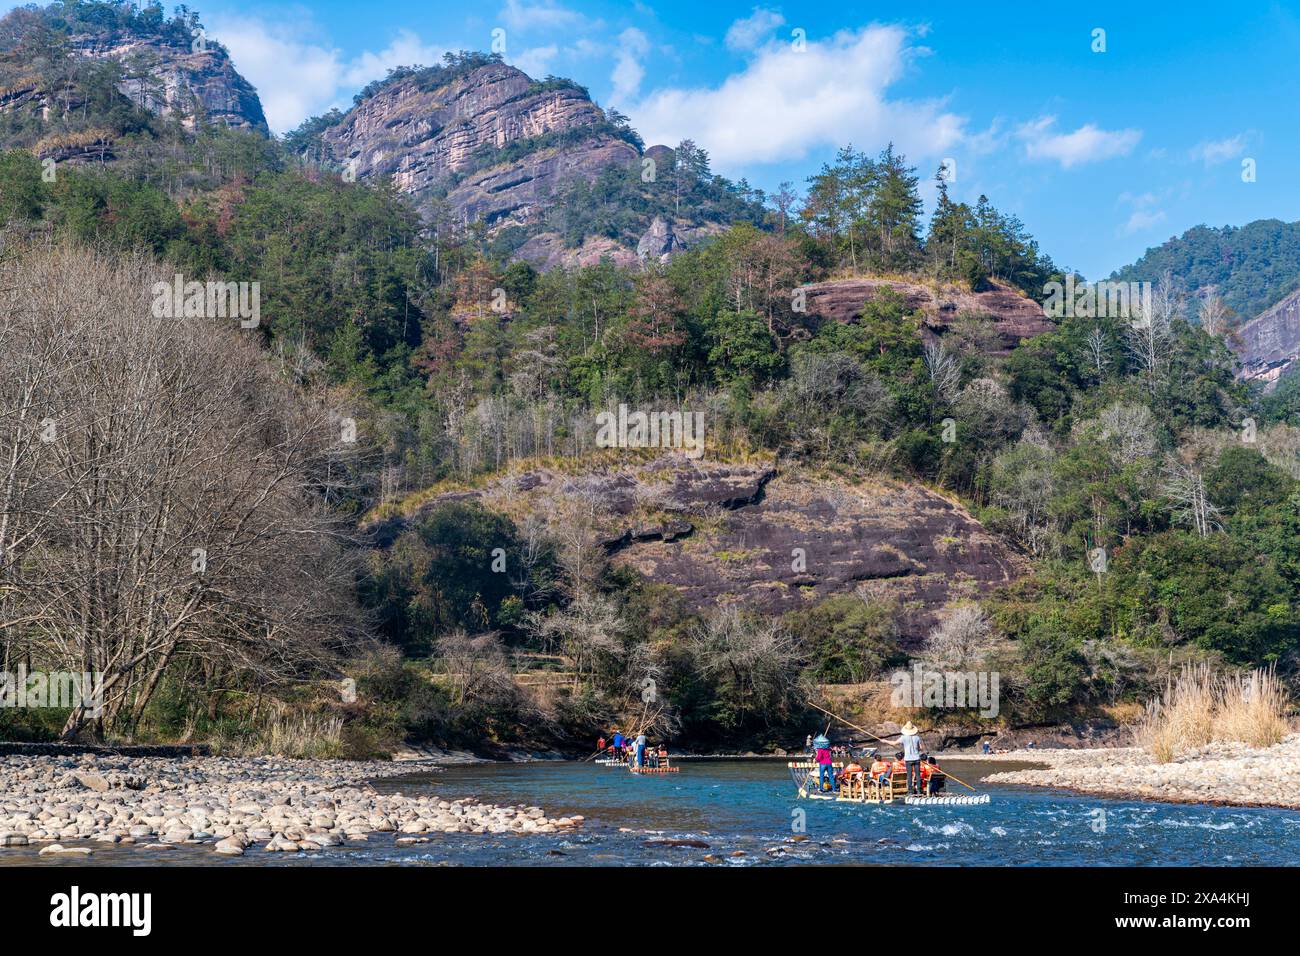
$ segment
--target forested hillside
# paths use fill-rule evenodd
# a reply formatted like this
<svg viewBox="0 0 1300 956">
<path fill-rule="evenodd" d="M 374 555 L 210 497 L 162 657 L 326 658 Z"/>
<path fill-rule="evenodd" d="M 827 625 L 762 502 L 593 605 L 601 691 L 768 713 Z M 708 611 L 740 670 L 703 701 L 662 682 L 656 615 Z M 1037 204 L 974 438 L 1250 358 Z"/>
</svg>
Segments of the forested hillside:
<svg viewBox="0 0 1300 956">
<path fill-rule="evenodd" d="M 960 204 L 940 178 L 936 208 L 925 216 L 917 171 L 891 145 L 872 156 L 848 147 L 804 184 L 767 197 L 713 176 L 702 151 L 665 152 L 653 183 L 610 167 L 550 209 L 555 230 L 630 238 L 629 216 L 699 201 L 733 221 L 668 256 L 538 269 L 514 256 L 519 248 L 469 222 L 436 224 L 386 177 L 352 178 L 304 132 L 284 143 L 216 124 L 166 132 L 166 162 L 147 149 L 116 163 L 58 163 L 51 178 L 30 148 L 0 153 L 0 255 L 17 277 L 29 262 L 71 262 L 77 249 L 97 251 L 75 282 L 114 289 L 119 313 L 140 307 L 118 259 L 140 273 L 260 283 L 261 323 L 241 335 L 235 371 L 252 381 L 230 435 L 214 427 L 211 447 L 270 466 L 285 449 L 262 404 L 283 399 L 285 412 L 353 423 L 342 460 L 323 448 L 292 459 L 293 489 L 265 520 L 289 541 L 300 519 L 344 552 L 258 551 L 256 569 L 285 568 L 297 587 L 330 590 L 328 627 L 271 600 L 232 600 L 240 585 L 220 582 L 183 642 L 155 645 L 100 734 L 151 736 L 247 734 L 288 713 L 310 724 L 297 738 L 328 753 L 385 753 L 404 739 L 565 746 L 644 706 L 645 679 L 654 683 L 657 730 L 703 746 L 771 745 L 803 737 L 807 692 L 814 683 L 879 680 L 908 661 L 1002 673 L 1005 721 L 1043 721 L 1100 713 L 1158 684 L 1181 662 L 1273 663 L 1292 674 L 1300 641 L 1300 438 L 1294 388 L 1265 397 L 1237 379 L 1224 336 L 1197 323 L 1180 291 L 1161 283 L 1148 319 L 1064 317 L 1051 332 L 992 348 L 990 315 L 963 311 L 935 325 L 886 281 L 839 321 L 808 310 L 805 286 L 860 276 L 973 293 L 992 282 L 1036 296 L 1060 273 L 1019 222 L 985 199 Z M 27 625 L 27 575 L 45 576 L 82 538 L 38 533 L 32 559 L 6 558 L 0 608 L 6 655 L 56 659 L 70 651 Z M 645 449 L 596 447 L 597 415 L 619 407 L 703 415 L 702 462 Z M 152 329 L 151 347 L 180 360 L 225 348 L 197 319 Z M 16 297 L 11 313 L 69 348 L 86 332 L 43 300 Z M 848 538 L 878 542 L 850 571 L 816 562 L 832 522 Z M 6 416 L 39 368 L 25 349 L 5 349 Z M 259 621 L 284 640 L 272 662 L 239 652 Z M 340 703 L 312 681 L 354 678 L 359 700 Z M 677 572 L 702 567 L 722 583 L 702 599 Z M 211 406 L 189 407 L 162 374 L 155 393 L 204 421 Z M 183 523 L 164 541 L 169 560 L 191 561 Z M 765 543 L 736 529 L 771 528 L 770 514 L 794 529 Z M 128 490 L 153 460 L 145 454 L 119 464 Z M 353 560 L 348 588 L 312 578 Z M 89 414 L 63 440 L 92 435 L 106 417 Z M 627 559 L 631 543 L 653 541 L 655 561 Z M 79 384 L 69 375 L 52 383 L 54 403 Z M 804 549 L 809 566 L 787 573 L 794 549 Z M 875 585 L 914 578 L 910 593 Z M 91 636 L 113 651 L 107 622 Z M 2 459 L 18 439 L 0 432 Z M 187 493 L 182 458 L 174 491 Z"/>
<path fill-rule="evenodd" d="M 1190 295 L 1214 287 L 1240 323 L 1250 320 L 1300 286 L 1300 224 L 1269 219 L 1255 221 L 1240 227 L 1227 226 L 1219 228 L 1200 225 L 1149 250 L 1138 261 L 1116 272 L 1111 278 L 1122 281 L 1141 281 L 1168 273 L 1179 278 Z"/>
</svg>

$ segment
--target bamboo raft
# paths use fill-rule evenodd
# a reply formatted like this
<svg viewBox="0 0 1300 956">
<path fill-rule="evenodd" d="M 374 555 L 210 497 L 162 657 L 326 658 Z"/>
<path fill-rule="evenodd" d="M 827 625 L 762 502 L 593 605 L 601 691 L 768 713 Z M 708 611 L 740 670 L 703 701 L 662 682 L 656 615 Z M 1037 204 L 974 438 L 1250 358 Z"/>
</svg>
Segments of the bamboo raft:
<svg viewBox="0 0 1300 956">
<path fill-rule="evenodd" d="M 661 765 L 661 766 L 629 767 L 630 772 L 643 774 L 646 773 L 675 773 L 679 772 L 680 768 L 676 766 Z"/>
<path fill-rule="evenodd" d="M 836 791 L 819 790 L 818 764 L 806 762 L 788 762 L 788 768 L 802 798 L 843 802 L 885 804 L 897 801 L 909 805 L 976 805 L 990 803 L 988 794 L 928 796 L 908 795 L 906 778 L 896 773 L 883 781 L 874 781 L 868 773 L 855 774 L 840 784 Z M 837 778 L 844 763 L 831 763 Z"/>
<path fill-rule="evenodd" d="M 922 796 L 910 795 L 905 798 L 905 804 L 910 805 L 981 805 L 990 803 L 990 798 L 988 794 L 958 794 L 949 796 Z"/>
</svg>

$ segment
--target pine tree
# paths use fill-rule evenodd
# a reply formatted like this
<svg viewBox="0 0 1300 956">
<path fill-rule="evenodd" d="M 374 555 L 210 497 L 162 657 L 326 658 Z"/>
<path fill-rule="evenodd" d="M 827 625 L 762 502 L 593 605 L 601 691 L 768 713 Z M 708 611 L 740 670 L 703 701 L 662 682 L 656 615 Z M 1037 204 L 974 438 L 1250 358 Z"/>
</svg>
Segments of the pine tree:
<svg viewBox="0 0 1300 956">
<path fill-rule="evenodd" d="M 895 153 L 891 142 L 875 163 L 876 180 L 867 209 L 867 220 L 871 230 L 873 246 L 873 266 L 884 271 L 905 271 L 916 263 L 920 250 L 920 219 L 922 204 L 917 188 L 919 181 L 912 167 L 907 166 L 903 157 Z"/>
</svg>

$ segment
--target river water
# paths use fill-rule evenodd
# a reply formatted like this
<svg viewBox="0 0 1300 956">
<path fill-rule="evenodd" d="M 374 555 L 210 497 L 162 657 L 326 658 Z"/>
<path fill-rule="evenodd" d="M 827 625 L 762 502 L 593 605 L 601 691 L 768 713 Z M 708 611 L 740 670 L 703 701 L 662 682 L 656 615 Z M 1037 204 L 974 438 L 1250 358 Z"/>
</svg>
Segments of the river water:
<svg viewBox="0 0 1300 956">
<path fill-rule="evenodd" d="M 428 843 L 397 847 L 390 834 L 375 834 L 365 843 L 308 854 L 268 854 L 256 849 L 239 858 L 219 857 L 210 847 L 186 846 L 164 852 L 96 844 L 94 857 L 65 861 L 82 865 L 156 865 L 205 863 L 215 865 L 518 865 L 541 866 L 659 865 L 746 866 L 841 864 L 937 866 L 986 865 L 1295 865 L 1300 859 L 1300 811 L 1245 809 L 1098 799 L 1053 790 L 988 786 L 989 805 L 945 807 L 876 806 L 797 800 L 784 760 L 684 761 L 680 774 L 637 776 L 620 769 L 568 762 L 469 765 L 377 782 L 378 789 L 407 793 L 432 792 L 447 798 L 470 796 L 492 803 L 539 805 L 551 816 L 581 813 L 587 821 L 578 833 L 522 837 L 461 834 L 431 835 Z M 1013 764 L 945 762 L 955 774 L 976 785 L 983 776 Z M 34 848 L 2 851 L 0 863 L 36 862 Z M 62 865 L 65 859 L 46 857 L 41 864 Z"/>
</svg>

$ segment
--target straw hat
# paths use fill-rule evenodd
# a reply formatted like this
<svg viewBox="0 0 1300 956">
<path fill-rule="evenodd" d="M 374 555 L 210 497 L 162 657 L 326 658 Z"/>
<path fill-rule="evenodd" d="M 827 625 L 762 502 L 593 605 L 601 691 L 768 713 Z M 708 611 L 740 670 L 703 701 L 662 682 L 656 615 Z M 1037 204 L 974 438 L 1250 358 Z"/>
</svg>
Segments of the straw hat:
<svg viewBox="0 0 1300 956">
<path fill-rule="evenodd" d="M 909 720 L 901 729 L 901 733 L 904 735 L 915 735 L 919 732 L 917 727 Z"/>
</svg>

